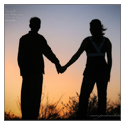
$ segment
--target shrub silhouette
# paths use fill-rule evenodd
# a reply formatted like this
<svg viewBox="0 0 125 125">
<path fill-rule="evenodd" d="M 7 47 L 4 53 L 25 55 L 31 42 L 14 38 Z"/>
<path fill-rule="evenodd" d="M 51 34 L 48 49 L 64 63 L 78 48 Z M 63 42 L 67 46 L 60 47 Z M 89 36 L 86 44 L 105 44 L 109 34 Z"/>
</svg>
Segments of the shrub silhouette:
<svg viewBox="0 0 125 125">
<path fill-rule="evenodd" d="M 76 91 L 76 96 L 72 97 L 69 97 L 69 101 L 67 105 L 66 103 L 66 105 L 62 103 L 64 108 L 66 111 L 63 116 L 64 116 L 64 119 L 76 119 L 76 114 L 78 109 L 79 99 L 79 95 Z M 106 120 L 111 119 L 116 119 L 120 120 L 120 105 L 121 107 L 120 100 L 120 93 L 119 95 L 119 99 L 118 101 L 114 103 L 113 101 L 111 104 L 110 99 L 107 103 L 107 116 L 106 114 L 105 118 L 103 117 L 102 119 L 108 119 Z M 101 116 L 98 116 L 98 99 L 96 95 L 95 94 L 91 94 L 90 98 L 89 99 L 88 108 L 87 113 L 88 119 L 97 119 Z"/>
<path fill-rule="evenodd" d="M 62 97 L 57 101 L 58 102 L 52 103 L 48 102 L 48 98 L 46 105 L 41 105 L 40 111 L 39 115 L 38 120 L 76 120 L 76 114 L 78 109 L 79 99 L 79 95 L 76 91 L 76 96 L 70 97 L 69 98 L 69 102 L 66 104 L 65 105 L 62 101 L 62 108 L 59 108 L 57 107 Z M 109 117 L 103 118 L 101 119 L 114 120 L 120 120 L 120 114 L 121 107 L 120 98 L 121 98 L 119 93 L 119 99 L 115 102 L 111 102 L 110 99 L 107 103 L 107 116 L 111 116 Z M 89 99 L 88 110 L 87 114 L 90 119 L 94 120 L 94 119 L 96 120 L 100 117 L 96 117 L 97 115 L 98 103 L 98 99 L 96 95 L 92 93 Z M 5 120 L 20 120 L 21 118 L 17 116 L 15 116 L 11 111 L 9 112 L 5 112 Z M 93 116 L 95 117 L 90 117 Z"/>
<path fill-rule="evenodd" d="M 63 107 L 65 111 L 63 115 L 63 118 L 66 119 L 75 119 L 76 118 L 76 114 L 78 109 L 78 105 L 79 97 L 78 93 L 76 91 L 76 96 L 72 97 L 69 97 L 69 101 L 66 105 L 62 102 Z"/>
<path fill-rule="evenodd" d="M 57 108 L 58 102 L 59 104 L 61 97 L 57 102 L 53 103 L 48 103 L 48 100 L 46 106 L 45 105 L 41 105 L 39 116 L 39 118 L 37 119 L 42 120 L 52 120 L 53 118 L 53 120 L 57 119 L 61 119 L 61 117 L 60 113 L 62 109 Z"/>
<path fill-rule="evenodd" d="M 118 94 L 119 98 L 115 103 L 113 102 L 109 104 L 108 104 L 107 108 L 108 106 L 107 110 L 107 114 L 110 115 L 120 115 L 121 114 L 120 110 L 121 112 L 121 100 L 120 102 L 121 98 L 121 96 L 122 95 Z"/>
<path fill-rule="evenodd" d="M 21 118 L 17 116 L 15 116 L 10 110 L 9 112 L 5 112 L 4 116 L 5 114 L 5 120 L 20 120 Z"/>
</svg>

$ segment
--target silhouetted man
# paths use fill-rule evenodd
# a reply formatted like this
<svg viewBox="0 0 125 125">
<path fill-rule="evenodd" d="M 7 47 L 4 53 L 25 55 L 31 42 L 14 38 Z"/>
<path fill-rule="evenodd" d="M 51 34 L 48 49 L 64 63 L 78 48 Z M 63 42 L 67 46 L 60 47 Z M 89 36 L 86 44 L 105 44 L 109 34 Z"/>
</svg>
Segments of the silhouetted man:
<svg viewBox="0 0 125 125">
<path fill-rule="evenodd" d="M 39 18 L 35 17 L 30 19 L 30 24 L 29 26 L 31 29 L 28 34 L 25 35 L 20 38 L 19 48 L 18 57 L 18 64 L 20 68 L 20 73 L 23 79 L 22 84 L 21 97 L 21 101 L 22 119 L 24 120 L 28 120 L 32 119 L 33 120 L 38 118 L 40 105 L 42 89 L 43 76 L 44 72 L 44 67 L 43 54 L 53 63 L 56 65 L 57 71 L 60 66 L 59 61 L 54 54 L 51 49 L 48 45 L 46 39 L 41 35 L 37 33 L 40 28 L 40 26 L 41 22 Z"/>
</svg>

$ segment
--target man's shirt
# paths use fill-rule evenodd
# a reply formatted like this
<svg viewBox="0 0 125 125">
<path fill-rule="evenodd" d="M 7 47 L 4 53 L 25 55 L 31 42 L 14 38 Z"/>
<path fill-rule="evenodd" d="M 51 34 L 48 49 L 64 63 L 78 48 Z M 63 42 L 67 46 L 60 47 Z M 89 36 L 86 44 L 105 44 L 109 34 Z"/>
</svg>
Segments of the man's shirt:
<svg viewBox="0 0 125 125">
<path fill-rule="evenodd" d="M 20 38 L 19 46 L 18 57 L 18 64 L 20 68 L 20 73 L 22 76 L 27 75 L 31 75 L 39 73 L 43 73 L 44 75 L 44 66 L 43 53 L 51 62 L 56 64 L 59 63 L 58 59 L 56 57 L 49 46 L 48 45 L 46 39 L 41 35 L 37 33 L 33 33 L 31 30 L 29 33 L 25 35 Z"/>
</svg>

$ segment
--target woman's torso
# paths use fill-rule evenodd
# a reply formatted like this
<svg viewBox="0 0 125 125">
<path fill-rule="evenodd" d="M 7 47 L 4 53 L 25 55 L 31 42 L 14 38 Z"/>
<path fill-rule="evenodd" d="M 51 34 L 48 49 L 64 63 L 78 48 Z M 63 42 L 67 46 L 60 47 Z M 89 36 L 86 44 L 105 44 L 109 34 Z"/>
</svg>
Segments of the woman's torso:
<svg viewBox="0 0 125 125">
<path fill-rule="evenodd" d="M 89 37 L 87 38 L 88 44 L 88 45 L 85 51 L 86 51 L 87 57 L 86 67 L 84 72 L 84 76 L 85 74 L 94 75 L 104 75 L 106 72 L 107 68 L 107 64 L 105 58 L 105 54 L 107 51 L 107 41 L 106 39 L 108 38 L 104 37 L 103 37 L 99 39 L 96 39 L 95 42 L 93 37 Z M 101 41 L 96 41 L 96 40 L 100 40 Z"/>
</svg>

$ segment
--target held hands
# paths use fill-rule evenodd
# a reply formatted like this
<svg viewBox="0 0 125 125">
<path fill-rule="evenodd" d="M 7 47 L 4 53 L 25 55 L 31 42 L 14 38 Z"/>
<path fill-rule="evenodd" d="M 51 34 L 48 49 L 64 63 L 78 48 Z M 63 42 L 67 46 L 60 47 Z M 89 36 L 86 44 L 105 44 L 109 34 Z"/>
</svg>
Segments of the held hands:
<svg viewBox="0 0 125 125">
<path fill-rule="evenodd" d="M 60 66 L 59 73 L 64 73 L 66 71 L 67 67 L 66 66 L 62 66 L 61 68 Z"/>
<path fill-rule="evenodd" d="M 62 66 L 59 64 L 57 64 L 56 67 L 58 74 L 60 73 L 64 73 L 67 68 L 66 66 Z"/>
</svg>

